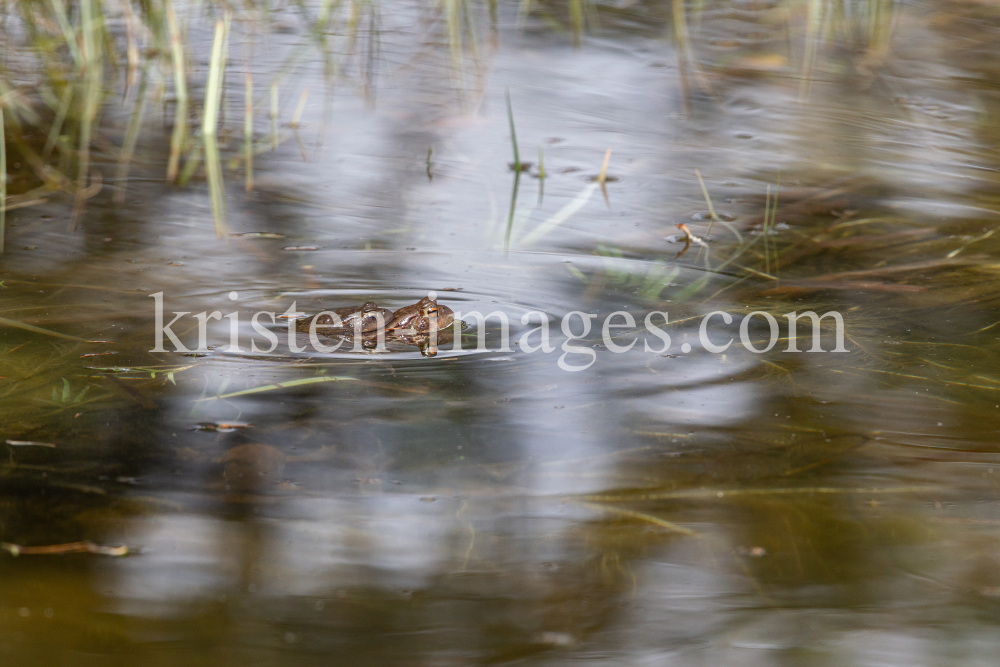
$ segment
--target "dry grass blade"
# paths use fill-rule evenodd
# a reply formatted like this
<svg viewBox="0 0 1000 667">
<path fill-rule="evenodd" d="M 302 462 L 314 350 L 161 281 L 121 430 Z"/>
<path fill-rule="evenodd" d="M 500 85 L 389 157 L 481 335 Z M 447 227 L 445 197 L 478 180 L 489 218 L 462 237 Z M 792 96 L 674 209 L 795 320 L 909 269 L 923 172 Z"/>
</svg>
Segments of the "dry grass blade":
<svg viewBox="0 0 1000 667">
<path fill-rule="evenodd" d="M 285 388 L 292 388 L 312 384 L 328 382 L 351 381 L 357 380 L 357 378 L 349 377 L 327 376 L 314 377 L 260 386 L 248 389 L 210 397 L 196 399 L 195 402 L 202 402 L 235 397 L 270 391 Z"/>
<path fill-rule="evenodd" d="M 808 279 L 808 282 L 834 282 L 848 278 L 887 275 L 897 273 L 901 273 L 948 267 L 974 265 L 980 263 L 979 258 L 970 258 L 963 259 L 950 259 L 930 260 L 908 264 L 896 265 L 826 274 Z"/>
<path fill-rule="evenodd" d="M 926 292 L 927 288 L 923 286 L 903 284 L 886 283 L 874 281 L 843 281 L 837 282 L 813 280 L 796 283 L 784 283 L 780 286 L 763 290 L 760 294 L 767 295 L 793 294 L 829 290 L 842 290 L 875 291 L 893 293 L 917 293 Z M 765 276 L 777 280 L 773 276 Z"/>
<path fill-rule="evenodd" d="M 601 512 L 613 514 L 638 520 L 648 522 L 671 531 L 690 536 L 696 536 L 696 532 L 650 514 L 616 507 L 611 507 L 589 502 L 580 502 L 579 505 Z"/>
<path fill-rule="evenodd" d="M 606 151 L 605 155 L 603 159 L 602 166 L 598 176 L 598 182 L 603 185 L 606 181 L 607 175 L 607 170 L 609 165 L 610 157 L 613 149 L 609 147 Z"/>
<path fill-rule="evenodd" d="M 585 495 L 585 500 L 593 502 L 629 502 L 663 500 L 679 500 L 722 499 L 735 497 L 785 495 L 873 495 L 896 494 L 915 494 L 940 491 L 940 487 L 925 485 L 923 486 L 910 486 L 875 488 L 862 487 L 858 488 L 834 487 L 796 487 L 725 489 L 697 489 L 681 491 L 645 493 L 629 495 L 625 494 L 617 495 Z"/>
</svg>

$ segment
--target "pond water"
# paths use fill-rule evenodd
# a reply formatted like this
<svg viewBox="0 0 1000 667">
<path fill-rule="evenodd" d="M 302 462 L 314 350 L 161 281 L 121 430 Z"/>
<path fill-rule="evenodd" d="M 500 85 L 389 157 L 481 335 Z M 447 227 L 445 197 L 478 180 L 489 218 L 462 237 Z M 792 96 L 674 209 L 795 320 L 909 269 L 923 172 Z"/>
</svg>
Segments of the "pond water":
<svg viewBox="0 0 1000 667">
<path fill-rule="evenodd" d="M 997 255 L 1000 251 L 1000 62 L 995 59 L 1000 13 L 991 2 L 791 2 L 441 3 L 391 1 L 353 4 L 360 18 L 355 36 L 335 35 L 336 73 L 312 43 L 311 22 L 326 3 L 273 3 L 266 18 L 238 13 L 232 24 L 220 135 L 226 211 L 221 239 L 201 167 L 184 187 L 164 185 L 174 112 L 170 78 L 153 76 L 132 168 L 120 179 L 117 154 L 134 109 L 112 73 L 92 161 L 103 182 L 70 233 L 74 199 L 63 194 L 7 212 L 6 251 L 0 260 L 0 437 L 0 653 L 9 664 L 465 665 L 469 664 L 870 665 L 994 664 L 1000 647 L 1000 485 Z M 371 300 L 395 310 L 431 292 L 456 311 L 503 314 L 510 322 L 511 351 L 503 351 L 499 315 L 429 350 L 392 341 L 386 350 L 292 351 L 283 336 L 272 352 L 230 351 L 230 320 L 210 323 L 202 353 L 153 352 L 157 293 L 180 340 L 197 348 L 199 312 L 237 313 L 246 349 L 254 312 L 317 311 Z M 275 81 L 280 103 L 279 146 L 255 155 L 253 192 L 245 192 L 242 156 L 244 72 L 254 74 L 257 139 L 270 142 L 269 83 Z M 196 99 L 202 99 L 217 13 L 202 3 L 179 4 Z M 823 352 L 789 353 L 786 313 L 841 313 L 846 352 L 834 352 L 834 320 L 823 320 Z M 24 23 L 11 15 L 4 70 L 26 95 L 34 61 Z M 538 325 L 534 310 L 549 316 L 553 352 L 526 352 L 521 337 Z M 740 322 L 753 312 L 746 337 L 761 350 L 770 336 L 764 312 L 781 324 L 776 346 L 758 354 L 740 342 Z M 636 327 L 612 330 L 619 354 L 602 335 L 602 323 L 616 310 L 634 315 Z M 668 312 L 669 350 L 642 325 L 650 311 Z M 37 185 L 9 147 L 12 196 Z M 80 543 L 94 552 L 38 555 L 30 548 Z M 514 173 L 507 95 L 521 160 L 533 166 Z M 573 311 L 595 314 L 590 333 L 577 339 L 582 321 Z M 686 247 L 679 223 L 709 242 Z M 797 347 L 809 350 L 811 325 L 802 320 Z M 110 34 L 121 34 L 118 9 L 108 8 Z M 308 88 L 299 123 L 288 124 Z M 578 7 L 585 31 L 571 30 Z"/>
</svg>

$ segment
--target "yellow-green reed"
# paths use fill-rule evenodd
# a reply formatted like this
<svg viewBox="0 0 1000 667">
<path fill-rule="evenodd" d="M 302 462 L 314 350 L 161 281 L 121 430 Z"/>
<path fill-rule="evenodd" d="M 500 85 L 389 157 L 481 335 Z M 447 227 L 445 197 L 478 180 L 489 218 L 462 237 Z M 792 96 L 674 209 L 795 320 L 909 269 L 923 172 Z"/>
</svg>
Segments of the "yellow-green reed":
<svg viewBox="0 0 1000 667">
<path fill-rule="evenodd" d="M 462 7 L 461 0 L 444 0 L 445 14 L 452 65 L 452 71 L 457 91 L 465 90 L 465 77 L 463 53 L 462 25 L 461 18 Z"/>
<path fill-rule="evenodd" d="M 518 25 L 523 25 L 525 22 L 527 17 L 530 13 L 531 9 L 531 0 L 519 0 L 519 3 L 517 15 L 517 21 Z"/>
<path fill-rule="evenodd" d="M 478 67 L 479 63 L 479 39 L 473 19 L 473 13 L 468 4 L 468 0 L 462 0 L 462 4 L 463 10 L 462 14 L 463 18 L 463 26 L 465 31 L 468 36 L 468 48 L 474 64 Z"/>
<path fill-rule="evenodd" d="M 770 227 L 773 233 L 774 232 L 776 223 L 776 217 L 778 201 L 778 197 L 780 189 L 780 170 L 777 175 L 774 195 L 771 206 L 771 216 Z M 778 253 L 775 239 L 772 244 L 774 248 L 775 258 L 774 262 L 775 266 L 774 274 L 776 278 L 780 278 L 780 270 Z"/>
<path fill-rule="evenodd" d="M 50 0 L 49 4 L 52 8 L 58 24 L 63 33 L 65 43 L 78 69 L 83 67 L 83 61 L 78 43 L 78 36 L 70 23 L 62 0 Z"/>
<path fill-rule="evenodd" d="M 174 123 L 166 179 L 168 183 L 174 182 L 177 177 L 181 155 L 187 142 L 188 126 L 188 95 L 187 90 L 185 61 L 180 30 L 171 0 L 164 0 L 169 36 L 176 99 Z"/>
<path fill-rule="evenodd" d="M 87 197 L 92 196 L 87 184 L 90 161 L 90 147 L 95 120 L 102 101 L 104 39 L 103 22 L 103 13 L 100 6 L 100 0 L 81 0 L 82 55 L 84 72 L 83 110 L 79 138 L 79 149 L 77 187 L 71 229 L 75 230 L 78 225 Z"/>
<path fill-rule="evenodd" d="M 298 129 L 303 111 L 309 96 L 309 88 L 304 88 L 301 94 L 290 125 L 294 129 Z"/>
<path fill-rule="evenodd" d="M 185 187 L 193 176 L 201 163 L 202 151 L 202 144 L 198 143 L 193 143 L 189 152 L 186 158 L 184 167 L 181 171 L 177 180 L 178 187 Z"/>
<path fill-rule="evenodd" d="M 42 152 L 42 158 L 45 162 L 51 157 L 51 153 L 55 146 L 60 136 L 61 131 L 69 110 L 73 95 L 73 87 L 68 85 L 64 89 L 55 118 L 48 134 L 47 140 Z"/>
<path fill-rule="evenodd" d="M 126 50 L 128 66 L 128 71 L 126 75 L 123 97 L 127 97 L 129 91 L 135 84 L 139 76 L 139 68 L 140 60 L 137 31 L 136 25 L 137 21 L 130 0 L 122 0 L 120 3 L 123 9 L 125 19 L 126 35 Z"/>
<path fill-rule="evenodd" d="M 678 61 L 682 97 L 687 113 L 692 113 L 690 85 L 688 78 L 688 38 L 685 0 L 672 0 L 672 24 Z"/>
<path fill-rule="evenodd" d="M 148 83 L 148 72 L 144 69 L 141 74 L 137 96 L 125 137 L 124 143 L 120 153 L 119 163 L 116 175 L 116 181 L 117 189 L 114 196 L 114 201 L 119 204 L 125 201 L 128 174 L 137 141 L 146 104 L 146 95 Z"/>
<path fill-rule="evenodd" d="M 685 0 L 672 0 L 672 25 L 679 66 L 683 103 L 688 114 L 692 113 L 691 90 L 690 83 L 688 78 L 689 74 L 694 77 L 699 88 L 706 93 L 714 95 L 714 90 L 708 78 L 702 70 L 695 55 L 689 30 Z"/>
<path fill-rule="evenodd" d="M 770 263 L 768 231 L 768 224 L 770 216 L 771 196 L 771 187 L 769 183 L 766 190 L 764 219 L 762 227 L 762 231 L 764 239 L 765 272 L 770 274 Z"/>
<path fill-rule="evenodd" d="M 799 98 L 802 103 L 808 99 L 819 40 L 821 36 L 820 30 L 823 18 L 823 0 L 808 0 L 805 44 L 805 48 L 800 81 Z"/>
<path fill-rule="evenodd" d="M 538 175 L 539 184 L 538 199 L 540 205 L 544 196 L 544 185 L 546 176 L 544 164 L 544 153 L 542 144 L 539 144 L 538 149 L 539 162 Z"/>
<path fill-rule="evenodd" d="M 570 23 L 573 42 L 574 47 L 579 47 L 582 42 L 582 36 L 584 24 L 583 0 L 569 0 Z"/>
<path fill-rule="evenodd" d="M 222 238 L 225 234 L 225 202 L 221 160 L 216 139 L 216 133 L 223 93 L 222 89 L 226 55 L 225 48 L 228 41 L 228 33 L 230 17 L 227 12 L 225 20 L 216 22 L 215 32 L 209 69 L 209 76 L 206 88 L 202 130 L 205 153 L 206 176 L 208 180 L 217 237 Z"/>
<path fill-rule="evenodd" d="M 706 233 L 707 238 L 711 233 L 714 223 L 719 219 L 714 210 L 714 207 L 706 186 L 699 170 L 695 168 L 695 171 L 707 205 L 710 213 L 710 222 L 709 227 Z"/>
<path fill-rule="evenodd" d="M 278 117 L 279 107 L 278 84 L 276 81 L 271 83 L 270 90 L 270 107 L 271 139 L 271 149 L 276 150 L 278 146 Z"/>
</svg>

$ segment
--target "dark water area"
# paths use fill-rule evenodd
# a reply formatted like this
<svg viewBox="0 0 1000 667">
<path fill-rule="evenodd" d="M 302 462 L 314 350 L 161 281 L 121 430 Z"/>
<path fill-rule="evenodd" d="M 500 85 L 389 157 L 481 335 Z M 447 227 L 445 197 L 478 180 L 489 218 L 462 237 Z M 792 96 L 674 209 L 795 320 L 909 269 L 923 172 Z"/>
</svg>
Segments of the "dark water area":
<svg viewBox="0 0 1000 667">
<path fill-rule="evenodd" d="M 995 664 L 1000 623 L 1000 345 L 1000 129 L 1000 7 L 991 2 L 466 3 L 273 3 L 234 11 L 219 124 L 225 215 L 214 212 L 206 169 L 193 165 L 187 185 L 165 185 L 177 102 L 170 68 L 149 64 L 147 99 L 128 175 L 120 167 L 138 92 L 123 87 L 125 62 L 108 63 L 90 163 L 99 185 L 81 208 L 72 188 L 45 190 L 38 172 L 8 140 L 6 248 L 0 259 L 0 588 L 0 657 L 11 665 L 467 665 L 471 664 L 896 665 Z M 432 292 L 467 323 L 459 336 L 443 333 L 436 350 L 393 339 L 385 349 L 292 350 L 281 319 L 264 321 L 280 340 L 270 352 L 250 317 L 295 309 L 307 313 L 371 301 L 396 310 Z M 6 4 L 2 101 L 8 128 L 30 126 L 18 103 L 49 109 L 33 82 L 46 49 L 22 15 Z M 212 3 L 176 3 L 188 53 L 193 146 L 197 148 L 218 8 Z M 197 312 L 237 313 L 241 350 L 230 350 L 230 319 L 210 322 L 198 353 L 155 352 L 155 294 L 162 294 L 167 323 L 189 349 L 198 347 Z M 789 352 L 788 312 L 842 315 L 845 352 L 835 352 L 835 320 L 822 320 L 822 352 L 811 352 L 812 326 L 800 320 L 796 353 Z M 254 81 L 253 191 L 244 188 L 244 74 Z M 104 6 L 109 47 L 125 46 L 127 21 L 120 7 Z M 651 311 L 668 313 L 669 349 L 643 325 Z M 345 12 L 322 48 L 313 29 L 323 12 Z M 524 350 L 540 340 L 536 312 L 550 318 L 552 352 Z M 601 335 L 606 317 L 621 310 L 636 323 Z M 514 170 L 507 93 L 524 170 Z M 274 125 L 268 115 L 272 82 L 280 104 Z M 503 316 L 509 323 L 510 351 L 502 350 Z M 596 315 L 586 335 L 576 312 Z M 472 312 L 494 315 L 479 329 Z"/>
</svg>

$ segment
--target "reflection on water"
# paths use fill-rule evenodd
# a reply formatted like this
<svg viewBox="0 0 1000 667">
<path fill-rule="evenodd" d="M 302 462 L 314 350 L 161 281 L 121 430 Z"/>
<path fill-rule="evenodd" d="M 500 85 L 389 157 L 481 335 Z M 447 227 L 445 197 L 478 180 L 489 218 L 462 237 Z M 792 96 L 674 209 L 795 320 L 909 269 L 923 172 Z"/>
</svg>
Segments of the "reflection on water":
<svg viewBox="0 0 1000 667">
<path fill-rule="evenodd" d="M 0 433 L 1 447 L 0 541 L 10 545 L 127 544 L 131 556 L 0 554 L 0 651 L 13 664 L 325 664 L 347 655 L 352 664 L 460 664 L 515 661 L 701 664 L 987 664 L 996 651 L 998 500 L 996 327 L 997 125 L 996 14 L 987 4 L 901 5 L 873 0 L 865 3 L 549 4 L 364 5 L 353 44 L 329 32 L 343 85 L 329 89 L 331 60 L 318 53 L 292 7 L 278 6 L 266 22 L 235 20 L 218 141 L 230 236 L 219 242 L 202 167 L 192 166 L 187 188 L 165 187 L 175 105 L 148 104 L 121 205 L 118 146 L 131 116 L 106 109 L 91 161 L 110 185 L 87 201 L 76 234 L 67 233 L 75 197 L 10 208 L 0 287 Z M 532 327 L 521 316 L 537 309 L 557 321 L 574 310 L 601 314 L 587 340 L 597 362 L 578 374 L 558 370 L 563 334 L 553 326 L 553 354 L 501 353 L 496 319 L 457 352 L 448 344 L 433 358 L 401 345 L 387 351 L 230 354 L 228 321 L 212 324 L 206 355 L 153 353 L 153 293 L 163 291 L 167 312 L 239 311 L 246 334 L 253 311 L 320 310 L 372 300 L 396 309 L 431 291 L 455 310 L 505 313 L 515 341 Z M 788 354 L 785 339 L 764 355 L 734 346 L 712 355 L 699 344 L 700 317 L 717 309 L 736 317 L 711 335 L 736 337 L 743 314 L 838 310 L 846 320 L 848 354 Z M 255 140 L 281 146 L 255 154 L 252 193 L 244 192 L 242 106 L 246 68 L 259 83 L 255 106 L 267 111 L 276 62 L 295 68 L 277 80 L 283 120 L 306 98 L 295 136 L 258 110 Z M 669 311 L 670 350 L 613 354 L 601 340 L 599 322 L 619 311 Z M 204 83 L 214 22 L 204 8 L 182 6 L 196 92 Z M 707 248 L 669 243 L 680 222 L 702 237 L 711 223 L 696 167 L 719 217 Z M 504 92 L 509 88 L 521 159 L 536 164 L 515 175 Z M 32 176 L 13 162 L 12 194 L 27 192 Z M 276 51 L 245 56 L 257 29 Z M 173 331 L 193 344 L 198 323 L 189 317 Z M 577 50 L 559 26 L 589 28 Z M 608 147 L 613 149 L 604 184 L 594 182 Z M 150 96 L 168 88 L 151 73 Z M 767 340 L 759 316 L 752 340 Z"/>
</svg>

